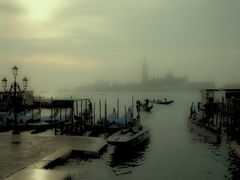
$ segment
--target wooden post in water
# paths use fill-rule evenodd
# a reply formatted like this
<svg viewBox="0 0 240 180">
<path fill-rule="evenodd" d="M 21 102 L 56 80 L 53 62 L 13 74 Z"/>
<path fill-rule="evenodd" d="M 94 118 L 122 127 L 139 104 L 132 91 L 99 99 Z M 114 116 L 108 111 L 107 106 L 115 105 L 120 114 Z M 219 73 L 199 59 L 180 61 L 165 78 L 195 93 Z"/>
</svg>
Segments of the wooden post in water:
<svg viewBox="0 0 240 180">
<path fill-rule="evenodd" d="M 78 101 L 77 99 L 76 102 L 76 116 L 80 116 L 79 115 L 78 102 Z"/>
<path fill-rule="evenodd" d="M 79 123 L 79 113 L 78 104 L 78 100 L 74 101 L 77 102 L 75 104 L 76 108 L 76 112 L 74 112 L 74 113 L 76 117 L 76 121 L 78 122 L 75 122 L 74 126 L 73 124 L 73 129 L 75 130 L 73 130 L 76 134 L 78 129 Z"/>
<path fill-rule="evenodd" d="M 193 112 L 193 102 L 192 102 L 190 110 L 190 113 L 192 116 Z"/>
<path fill-rule="evenodd" d="M 119 117 L 119 99 L 117 97 L 117 120 Z"/>
<path fill-rule="evenodd" d="M 132 95 L 132 102 L 131 115 L 131 122 L 133 122 L 133 120 L 134 116 L 133 118 L 134 112 L 134 97 Z"/>
<path fill-rule="evenodd" d="M 94 101 L 93 110 L 93 123 L 95 126 L 95 103 Z"/>
<path fill-rule="evenodd" d="M 53 98 L 51 96 L 51 122 L 53 119 Z M 41 106 L 40 104 L 40 108 L 41 110 Z"/>
<path fill-rule="evenodd" d="M 60 108 L 59 107 L 60 111 L 60 122 L 62 118 L 62 109 Z"/>
<path fill-rule="evenodd" d="M 65 122 L 67 119 L 67 108 L 65 106 Z"/>
<path fill-rule="evenodd" d="M 84 122 L 84 128 L 86 125 L 87 124 L 89 123 L 89 118 L 87 113 L 89 113 L 88 105 L 87 104 L 88 100 L 86 99 L 85 98 L 85 103 L 84 112 L 86 115 L 85 116 L 86 118 Z"/>
<path fill-rule="evenodd" d="M 99 101 L 99 119 L 101 122 L 101 98 Z"/>
<path fill-rule="evenodd" d="M 74 116 L 74 101 L 71 108 L 71 125 L 70 134 L 73 134 L 73 130 Z"/>
<path fill-rule="evenodd" d="M 83 112 L 82 107 L 83 109 L 83 101 L 81 98 L 80 107 L 81 105 L 80 109 L 81 113 L 80 111 L 81 114 L 80 125 L 80 133 L 83 133 Z"/>
<path fill-rule="evenodd" d="M 229 101 L 228 99 L 227 106 L 227 127 L 229 124 L 229 118 L 230 108 Z"/>
<path fill-rule="evenodd" d="M 85 129 L 86 125 L 86 124 L 88 120 L 87 111 L 88 113 L 87 106 L 87 99 L 85 99 L 84 102 L 84 107 L 83 111 L 84 115 L 84 123 L 83 121 L 84 131 L 87 130 Z"/>
<path fill-rule="evenodd" d="M 107 100 L 105 98 L 105 111 L 104 124 L 104 128 L 106 132 L 107 119 Z"/>
<path fill-rule="evenodd" d="M 201 102 L 198 102 L 198 112 L 200 110 L 200 106 Z"/>
<path fill-rule="evenodd" d="M 32 115 L 31 116 L 33 121 L 33 108 L 31 108 L 31 111 Z"/>
<path fill-rule="evenodd" d="M 126 106 L 124 106 L 125 112 L 125 124 L 127 124 L 127 113 Z"/>
<path fill-rule="evenodd" d="M 80 106 L 80 110 L 81 116 L 82 118 L 83 110 L 82 112 L 83 104 L 81 99 Z"/>
<path fill-rule="evenodd" d="M 61 135 L 63 135 L 63 127 L 62 114 L 62 108 L 60 108 L 60 127 Z"/>
</svg>

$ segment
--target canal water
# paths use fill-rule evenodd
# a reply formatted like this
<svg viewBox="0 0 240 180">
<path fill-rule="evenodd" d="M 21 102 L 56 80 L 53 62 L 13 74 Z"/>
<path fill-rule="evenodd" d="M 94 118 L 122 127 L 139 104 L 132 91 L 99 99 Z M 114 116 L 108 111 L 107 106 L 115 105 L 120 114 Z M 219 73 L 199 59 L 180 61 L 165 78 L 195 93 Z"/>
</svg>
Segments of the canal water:
<svg viewBox="0 0 240 180">
<path fill-rule="evenodd" d="M 119 150 L 109 144 L 107 149 L 99 159 L 94 159 L 81 157 L 71 158 L 65 163 L 54 168 L 57 170 L 66 171 L 72 174 L 73 179 L 100 180 L 105 180 L 109 179 L 114 180 L 128 179 L 137 180 L 155 179 L 164 180 L 219 180 L 230 179 L 235 180 L 240 179 L 240 160 L 234 155 L 230 149 L 229 139 L 225 136 L 221 136 L 221 140 L 217 140 L 210 138 L 205 138 L 200 131 L 192 129 L 187 120 L 188 113 L 190 108 L 191 102 L 195 102 L 200 100 L 200 92 L 184 92 L 90 92 L 69 92 L 48 94 L 48 96 L 63 98 L 67 98 L 71 97 L 78 98 L 89 98 L 98 104 L 100 98 L 103 102 L 107 98 L 108 108 L 109 112 L 113 107 L 116 107 L 118 97 L 120 101 L 120 114 L 124 112 L 124 105 L 130 106 L 132 102 L 132 96 L 134 96 L 134 100 L 155 99 L 162 99 L 164 98 L 176 100 L 173 104 L 167 105 L 155 105 L 151 113 L 141 112 L 141 121 L 142 125 L 147 127 L 151 130 L 151 135 L 149 141 L 134 150 L 128 148 Z"/>
</svg>

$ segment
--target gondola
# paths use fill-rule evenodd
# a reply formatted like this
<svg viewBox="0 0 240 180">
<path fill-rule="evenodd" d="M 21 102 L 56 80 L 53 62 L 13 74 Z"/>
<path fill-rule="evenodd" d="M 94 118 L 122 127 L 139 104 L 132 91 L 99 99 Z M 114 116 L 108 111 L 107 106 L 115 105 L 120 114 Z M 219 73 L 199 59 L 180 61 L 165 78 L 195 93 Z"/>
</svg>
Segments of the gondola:
<svg viewBox="0 0 240 180">
<path fill-rule="evenodd" d="M 154 100 L 152 101 L 151 102 L 151 103 L 158 104 L 168 105 L 173 103 L 175 101 L 173 100 L 168 101 L 156 100 L 157 101 Z"/>
</svg>

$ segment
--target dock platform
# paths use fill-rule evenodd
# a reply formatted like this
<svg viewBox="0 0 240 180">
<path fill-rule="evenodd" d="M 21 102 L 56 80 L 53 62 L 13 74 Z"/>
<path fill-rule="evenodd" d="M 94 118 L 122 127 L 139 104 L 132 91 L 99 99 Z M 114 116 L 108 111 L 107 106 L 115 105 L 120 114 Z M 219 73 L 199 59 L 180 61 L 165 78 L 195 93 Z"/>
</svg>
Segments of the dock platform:
<svg viewBox="0 0 240 180">
<path fill-rule="evenodd" d="M 188 120 L 187 124 L 190 129 L 200 136 L 204 138 L 204 140 L 210 143 L 211 143 L 215 144 L 219 142 L 219 137 L 214 133 L 208 129 L 203 126 L 199 125 L 192 121 L 193 120 L 188 119 Z"/>
<path fill-rule="evenodd" d="M 67 158 L 70 156 L 73 151 L 75 151 L 94 156 L 98 157 L 107 145 L 107 141 L 101 138 L 78 136 L 57 136 L 35 135 L 21 135 L 22 142 L 18 144 L 11 144 L 11 134 L 0 134 L 0 157 L 1 161 L 0 166 L 0 179 L 11 179 L 18 175 L 23 179 L 27 180 L 33 178 L 29 174 L 34 174 L 34 172 L 38 172 L 44 174 L 44 176 L 54 177 L 55 175 L 60 177 L 64 176 L 63 180 L 68 176 L 65 174 L 51 170 L 43 169 L 48 167 L 52 162 L 56 162 L 56 160 Z"/>
</svg>

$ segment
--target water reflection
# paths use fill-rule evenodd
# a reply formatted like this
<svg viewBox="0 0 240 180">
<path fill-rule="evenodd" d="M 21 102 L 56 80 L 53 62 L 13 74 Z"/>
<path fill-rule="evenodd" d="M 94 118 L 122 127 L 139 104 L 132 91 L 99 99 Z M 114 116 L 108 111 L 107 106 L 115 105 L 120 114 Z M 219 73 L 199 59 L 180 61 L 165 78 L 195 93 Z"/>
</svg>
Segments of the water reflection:
<svg viewBox="0 0 240 180">
<path fill-rule="evenodd" d="M 137 146 L 132 147 L 116 148 L 115 148 L 113 154 L 112 152 L 111 157 L 109 162 L 109 166 L 112 167 L 112 172 L 113 170 L 114 174 L 118 176 L 118 175 L 129 174 L 133 172 L 134 168 L 141 165 L 145 159 L 146 157 L 146 152 L 149 146 L 150 141 L 149 137 L 148 139 Z"/>
<path fill-rule="evenodd" d="M 228 172 L 230 175 L 228 176 L 231 176 L 227 179 L 235 180 L 239 180 L 240 176 L 240 159 L 237 157 L 236 156 L 232 151 L 229 156 L 230 166 L 229 164 Z"/>
<path fill-rule="evenodd" d="M 190 126 L 186 127 L 186 115 L 189 110 L 189 104 L 198 97 L 199 92 L 175 92 L 169 92 L 169 94 L 158 92 L 146 92 L 142 93 L 136 93 L 136 98 L 147 97 L 151 94 L 156 97 L 165 97 L 168 95 L 175 98 L 177 103 L 170 107 L 166 106 L 155 106 L 151 114 L 141 113 L 142 124 L 151 129 L 151 143 L 144 146 L 136 150 L 129 149 L 117 149 L 113 146 L 108 146 L 107 151 L 98 159 L 87 159 L 83 157 L 77 158 L 75 157 L 70 159 L 60 167 L 54 169 L 69 172 L 73 175 L 73 179 L 102 180 L 118 180 L 129 179 L 133 180 L 148 179 L 173 180 L 177 179 L 192 180 L 222 180 L 226 179 L 237 180 L 240 176 L 240 166 L 239 159 L 235 156 L 230 157 L 230 146 L 225 135 L 221 136 L 221 142 L 215 137 L 210 135 L 209 137 L 204 135 L 204 131 L 198 129 Z M 128 104 L 128 95 L 131 99 L 132 93 L 109 93 L 104 97 L 113 98 L 112 102 L 109 107 L 115 106 L 115 97 L 119 97 L 121 104 Z M 77 96 L 80 97 L 90 97 L 91 93 Z M 99 94 L 93 94 L 94 99 L 99 100 Z"/>
</svg>

